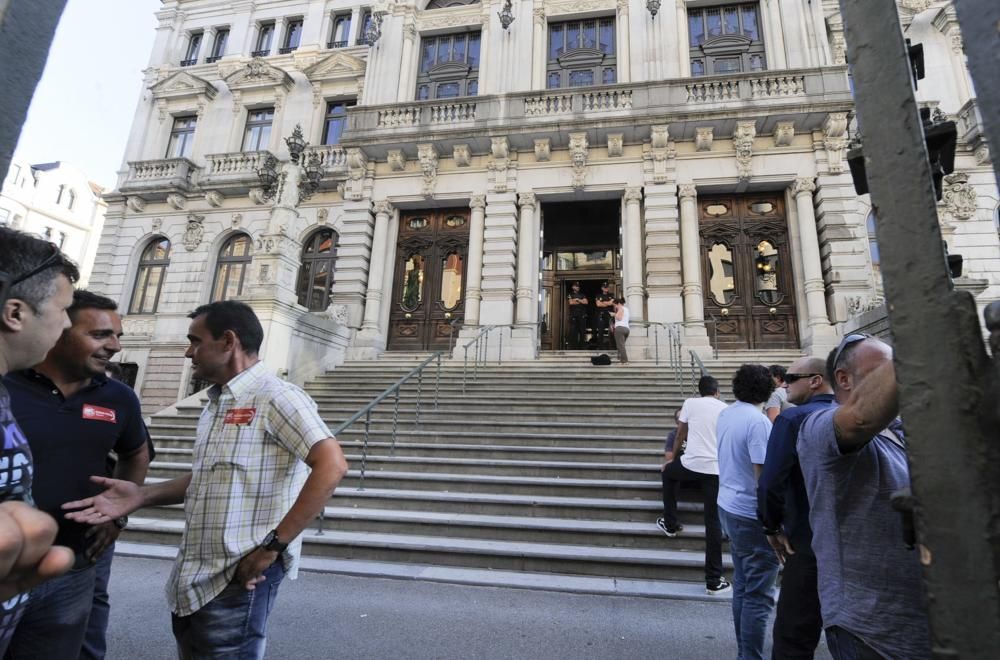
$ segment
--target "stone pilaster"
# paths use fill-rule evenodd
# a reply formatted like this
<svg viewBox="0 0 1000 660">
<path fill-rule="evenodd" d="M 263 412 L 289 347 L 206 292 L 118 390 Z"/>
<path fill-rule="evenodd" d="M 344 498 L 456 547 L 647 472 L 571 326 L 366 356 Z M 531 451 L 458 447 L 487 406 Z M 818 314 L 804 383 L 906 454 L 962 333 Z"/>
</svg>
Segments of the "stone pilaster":
<svg viewBox="0 0 1000 660">
<path fill-rule="evenodd" d="M 344 199 L 342 210 L 343 215 L 341 223 L 335 276 L 331 294 L 331 306 L 339 311 L 338 315 L 346 319 L 349 327 L 359 330 L 363 319 L 365 296 L 367 290 L 369 263 L 371 256 L 374 219 L 371 209 L 371 202 L 365 199 L 355 200 Z"/>
<path fill-rule="evenodd" d="M 683 184 L 678 187 L 678 195 L 680 199 L 680 229 L 683 285 L 682 289 L 684 305 L 684 341 L 685 345 L 701 353 L 707 353 L 710 346 L 704 320 L 704 307 L 701 266 L 701 251 L 697 204 L 697 192 L 695 184 Z"/>
<path fill-rule="evenodd" d="M 623 232 L 624 243 L 623 258 L 625 269 L 625 295 L 632 319 L 639 321 L 644 319 L 645 288 L 644 284 L 643 269 L 644 262 L 642 248 L 642 220 L 641 213 L 642 189 L 638 187 L 628 187 L 624 191 L 625 212 Z"/>
<path fill-rule="evenodd" d="M 807 326 L 803 335 L 803 347 L 819 354 L 836 342 L 835 333 L 828 317 L 826 307 L 824 282 L 815 213 L 813 203 L 813 192 L 817 189 L 814 177 L 801 177 L 794 180 L 792 193 L 795 200 L 798 232 L 803 266 L 802 272 L 807 311 Z"/>
<path fill-rule="evenodd" d="M 516 301 L 516 320 L 520 325 L 533 322 L 533 308 L 537 306 L 537 265 L 538 257 L 535 248 L 535 236 L 538 232 L 536 208 L 537 204 L 534 193 L 522 193 L 519 197 L 520 217 L 517 241 L 517 278 Z"/>
<path fill-rule="evenodd" d="M 513 323 L 514 310 L 513 301 L 515 290 L 515 272 L 518 212 L 515 192 L 496 193 L 492 192 L 487 195 L 484 232 L 482 283 L 481 294 L 480 325 L 508 325 Z"/>
<path fill-rule="evenodd" d="M 483 264 L 484 230 L 485 220 L 486 196 L 480 194 L 470 196 L 471 213 L 466 284 L 466 296 L 464 322 L 465 326 L 475 326 L 479 325 Z"/>
<path fill-rule="evenodd" d="M 385 346 L 385 333 L 379 326 L 384 292 L 383 291 L 389 226 L 394 210 L 389 201 L 382 200 L 374 202 L 375 222 L 368 272 L 368 285 L 366 290 L 364 311 L 361 331 L 358 335 L 355 344 L 356 348 L 368 348 L 380 351 Z"/>
</svg>

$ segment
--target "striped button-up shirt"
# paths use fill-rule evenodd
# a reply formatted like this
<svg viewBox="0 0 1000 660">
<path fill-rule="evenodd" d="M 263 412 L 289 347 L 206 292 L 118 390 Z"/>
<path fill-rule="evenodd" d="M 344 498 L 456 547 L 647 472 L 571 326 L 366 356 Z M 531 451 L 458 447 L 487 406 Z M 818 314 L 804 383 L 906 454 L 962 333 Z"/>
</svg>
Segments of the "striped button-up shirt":
<svg viewBox="0 0 1000 660">
<path fill-rule="evenodd" d="M 209 402 L 199 418 L 193 455 L 192 478 L 185 497 L 185 529 L 166 592 L 171 611 L 182 617 L 197 611 L 221 592 L 233 578 L 239 561 L 256 548 L 289 511 L 307 478 L 308 469 L 304 461 L 313 445 L 331 436 L 331 432 L 319 416 L 315 402 L 299 388 L 269 373 L 261 361 L 221 386 L 213 386 L 209 391 Z M 295 579 L 301 547 L 301 537 L 292 541 L 281 557 L 289 579 Z"/>
</svg>

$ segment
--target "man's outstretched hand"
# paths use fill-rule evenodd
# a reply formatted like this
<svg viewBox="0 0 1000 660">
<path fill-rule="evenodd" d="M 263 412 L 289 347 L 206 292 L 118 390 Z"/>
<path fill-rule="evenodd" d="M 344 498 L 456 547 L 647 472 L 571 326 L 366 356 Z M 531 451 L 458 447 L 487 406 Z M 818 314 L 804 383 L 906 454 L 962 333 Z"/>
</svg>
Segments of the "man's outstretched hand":
<svg viewBox="0 0 1000 660">
<path fill-rule="evenodd" d="M 143 497 L 139 486 L 130 481 L 119 480 L 96 476 L 92 476 L 91 481 L 106 488 L 103 492 L 92 497 L 66 503 L 62 505 L 63 509 L 68 511 L 65 515 L 66 519 L 81 523 L 94 525 L 106 523 L 127 515 L 141 507 L 143 503 Z"/>
<path fill-rule="evenodd" d="M 57 522 L 50 516 L 22 502 L 13 501 L 0 503 L 0 601 L 5 601 L 18 594 L 26 592 L 39 583 L 62 574 L 71 568 L 74 562 L 74 554 L 69 548 L 52 545 L 57 532 Z"/>
</svg>

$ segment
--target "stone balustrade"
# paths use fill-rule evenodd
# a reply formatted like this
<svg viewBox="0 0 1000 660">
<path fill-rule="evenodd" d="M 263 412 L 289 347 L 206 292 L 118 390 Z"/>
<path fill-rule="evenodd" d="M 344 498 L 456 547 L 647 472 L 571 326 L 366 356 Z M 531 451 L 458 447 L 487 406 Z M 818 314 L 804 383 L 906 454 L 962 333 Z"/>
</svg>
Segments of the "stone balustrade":
<svg viewBox="0 0 1000 660">
<path fill-rule="evenodd" d="M 305 156 L 306 160 L 313 154 L 317 154 L 322 165 L 326 173 L 346 173 L 346 154 L 343 148 L 338 145 L 321 145 L 308 147 Z"/>
<path fill-rule="evenodd" d="M 271 154 L 267 151 L 253 151 L 251 152 L 237 152 L 217 154 L 210 154 L 205 157 L 207 162 L 206 177 L 217 177 L 221 176 L 250 174 L 256 176 L 257 170 L 261 168 Z"/>
<path fill-rule="evenodd" d="M 200 168 L 187 158 L 173 158 L 144 161 L 132 161 L 128 163 L 129 170 L 119 189 L 124 194 L 140 194 L 144 199 L 161 200 L 171 193 L 185 193 L 190 191 L 196 183 L 195 178 Z"/>
</svg>

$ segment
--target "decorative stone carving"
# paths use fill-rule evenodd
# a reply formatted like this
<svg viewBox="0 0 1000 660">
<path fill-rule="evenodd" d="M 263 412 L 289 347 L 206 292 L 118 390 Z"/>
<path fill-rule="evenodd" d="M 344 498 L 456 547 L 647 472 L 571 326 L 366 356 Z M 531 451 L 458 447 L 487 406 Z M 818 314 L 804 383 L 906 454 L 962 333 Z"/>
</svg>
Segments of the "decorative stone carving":
<svg viewBox="0 0 1000 660">
<path fill-rule="evenodd" d="M 382 215 L 388 217 L 392 215 L 394 209 L 391 203 L 387 200 L 374 200 L 372 207 L 372 212 L 377 216 Z"/>
<path fill-rule="evenodd" d="M 755 121 L 738 121 L 736 129 L 733 135 L 733 142 L 736 154 L 737 168 L 738 177 L 742 181 L 749 181 L 752 175 L 752 165 L 753 145 L 756 134 L 756 130 Z"/>
<path fill-rule="evenodd" d="M 509 156 L 509 143 L 507 137 L 493 137 L 491 140 L 491 153 L 494 159 L 507 159 Z"/>
<path fill-rule="evenodd" d="M 149 89 L 158 106 L 162 110 L 164 106 L 159 103 L 169 100 L 182 100 L 195 101 L 200 104 L 204 104 L 214 99 L 217 94 L 216 88 L 208 81 L 192 74 L 187 71 L 179 71 L 152 85 Z"/>
<path fill-rule="evenodd" d="M 253 204 L 257 205 L 261 205 L 265 204 L 266 200 L 263 189 L 259 187 L 255 187 L 250 189 L 248 193 L 248 197 Z"/>
<path fill-rule="evenodd" d="M 349 200 L 358 201 L 364 198 L 365 186 L 365 180 L 368 169 L 368 162 L 366 154 L 359 148 L 346 148 L 345 160 L 347 167 L 347 177 L 344 190 L 342 194 L 344 198 Z"/>
<path fill-rule="evenodd" d="M 340 325 L 344 326 L 348 325 L 349 321 L 348 309 L 346 305 L 331 303 L 328 308 L 321 314 L 330 320 Z"/>
<path fill-rule="evenodd" d="M 449 8 L 445 13 L 435 11 L 427 12 L 420 12 L 423 14 L 418 19 L 417 27 L 418 31 L 436 30 L 466 26 L 474 26 L 481 23 L 481 6 L 477 4 L 464 7 Z"/>
<path fill-rule="evenodd" d="M 242 224 L 243 216 L 241 213 L 234 213 L 231 218 L 231 225 L 233 229 L 239 228 Z"/>
<path fill-rule="evenodd" d="M 456 144 L 453 148 L 453 158 L 457 167 L 468 167 L 471 163 L 471 152 L 469 146 L 466 144 Z"/>
<path fill-rule="evenodd" d="M 325 208 L 322 208 L 317 210 L 317 223 L 323 225 L 327 224 L 329 216 L 329 210 Z"/>
<path fill-rule="evenodd" d="M 224 197 L 219 191 L 215 190 L 209 190 L 205 192 L 205 199 L 208 204 L 213 207 L 217 208 L 221 206 L 224 201 Z"/>
<path fill-rule="evenodd" d="M 571 132 L 569 135 L 569 148 L 573 171 L 572 185 L 574 189 L 579 190 L 583 189 L 585 185 L 586 168 L 589 152 L 589 146 L 586 132 Z"/>
<path fill-rule="evenodd" d="M 792 193 L 797 196 L 800 194 L 812 194 L 816 189 L 815 179 L 812 177 L 799 177 L 794 180 L 792 187 Z"/>
<path fill-rule="evenodd" d="M 146 204 L 145 200 L 143 198 L 136 196 L 128 196 L 126 199 L 126 204 L 129 209 L 135 213 L 141 213 L 145 210 Z"/>
<path fill-rule="evenodd" d="M 469 206 L 473 209 L 485 209 L 486 205 L 486 196 L 481 194 L 475 194 L 470 196 Z"/>
<path fill-rule="evenodd" d="M 669 146 L 669 128 L 667 125 L 651 126 L 651 145 L 653 149 L 666 148 Z"/>
<path fill-rule="evenodd" d="M 405 153 L 400 149 L 389 149 L 387 152 L 387 160 L 391 170 L 395 172 L 399 172 L 404 171 L 406 159 Z"/>
<path fill-rule="evenodd" d="M 192 251 L 196 250 L 202 240 L 204 233 L 204 222 L 205 216 L 189 213 L 187 217 L 187 223 L 183 238 L 183 242 L 187 251 Z"/>
<path fill-rule="evenodd" d="M 127 317 L 121 319 L 122 323 L 122 328 L 123 334 L 131 336 L 141 335 L 148 336 L 153 334 L 155 329 L 155 319 Z"/>
<path fill-rule="evenodd" d="M 968 182 L 968 175 L 959 171 L 945 177 L 941 205 L 946 215 L 956 220 L 969 220 L 975 215 L 977 204 L 976 190 Z"/>
<path fill-rule="evenodd" d="M 518 201 L 519 205 L 522 209 L 526 207 L 535 207 L 537 204 L 537 199 L 535 193 L 521 193 L 518 197 Z"/>
<path fill-rule="evenodd" d="M 153 232 L 158 232 L 161 230 L 163 222 L 162 218 L 158 217 L 153 219 L 151 224 L 151 228 Z"/>
<path fill-rule="evenodd" d="M 930 6 L 933 0 L 897 0 L 899 5 L 904 8 L 916 13 L 922 12 Z"/>
<path fill-rule="evenodd" d="M 679 184 L 678 187 L 678 197 L 682 199 L 687 198 L 697 198 L 697 188 L 695 184 Z"/>
<path fill-rule="evenodd" d="M 616 5 L 619 15 L 626 16 L 628 15 L 629 7 L 629 0 L 617 0 Z"/>
<path fill-rule="evenodd" d="M 974 157 L 978 165 L 985 165 L 990 163 L 990 153 L 988 144 L 984 141 L 974 150 Z"/>
<path fill-rule="evenodd" d="M 176 193 L 167 194 L 166 201 L 171 207 L 177 210 L 185 210 L 187 203 L 187 199 L 183 195 Z"/>
<path fill-rule="evenodd" d="M 439 160 L 437 151 L 433 144 L 429 143 L 417 145 L 419 163 L 423 180 L 423 195 L 428 198 L 432 198 L 437 177 Z"/>
<path fill-rule="evenodd" d="M 883 305 L 885 301 L 883 297 L 878 295 L 871 296 L 859 296 L 847 297 L 845 301 L 849 317 L 856 317 L 866 312 L 874 310 Z"/>
<path fill-rule="evenodd" d="M 956 33 L 952 35 L 950 40 L 952 49 L 955 54 L 961 54 L 964 52 L 964 48 L 963 41 L 961 35 Z"/>
<path fill-rule="evenodd" d="M 613 0 L 568 0 L 561 2 L 547 4 L 548 15 L 578 14 L 609 9 L 614 10 L 617 3 Z"/>
<path fill-rule="evenodd" d="M 791 144 L 795 134 L 794 122 L 789 121 L 787 122 L 778 122 L 774 131 L 774 143 L 775 147 L 785 147 Z"/>
<path fill-rule="evenodd" d="M 846 42 L 845 37 L 841 34 L 834 34 L 831 40 L 831 45 L 833 53 L 833 60 L 835 65 L 842 65 L 846 64 Z"/>
<path fill-rule="evenodd" d="M 536 6 L 533 10 L 533 22 L 544 27 L 546 23 L 546 15 L 544 7 L 540 6 Z"/>
<path fill-rule="evenodd" d="M 258 276 L 257 280 L 258 284 L 266 285 L 272 283 L 270 264 L 262 263 L 258 270 Z"/>
<path fill-rule="evenodd" d="M 506 136 L 491 138 L 491 156 L 488 165 L 493 191 L 499 193 L 507 192 L 511 184 L 510 176 L 512 165 L 508 140 Z"/>
<path fill-rule="evenodd" d="M 536 161 L 543 162 L 548 162 L 551 157 L 551 143 L 549 138 L 534 139 L 534 149 Z"/>
<path fill-rule="evenodd" d="M 608 144 L 608 157 L 619 157 L 623 155 L 623 133 L 618 133 L 616 134 L 608 134 L 607 138 Z"/>
<path fill-rule="evenodd" d="M 714 128 L 710 126 L 706 127 L 697 127 L 696 130 L 695 142 L 697 151 L 711 151 L 714 138 Z"/>
<path fill-rule="evenodd" d="M 824 139 L 823 143 L 827 153 L 828 172 L 835 174 L 843 173 L 845 164 L 844 156 L 848 141 L 847 135 L 848 121 L 847 113 L 830 113 L 825 120 L 823 126 Z"/>
<path fill-rule="evenodd" d="M 651 137 L 650 144 L 643 149 L 643 157 L 647 164 L 646 172 L 647 177 L 651 177 L 651 183 L 662 184 L 667 182 L 670 161 L 676 157 L 676 149 L 674 144 L 670 139 L 668 125 L 651 126 Z"/>
<path fill-rule="evenodd" d="M 626 204 L 633 203 L 641 203 L 642 199 L 642 189 L 639 187 L 625 187 L 623 197 Z"/>
</svg>

